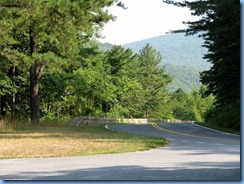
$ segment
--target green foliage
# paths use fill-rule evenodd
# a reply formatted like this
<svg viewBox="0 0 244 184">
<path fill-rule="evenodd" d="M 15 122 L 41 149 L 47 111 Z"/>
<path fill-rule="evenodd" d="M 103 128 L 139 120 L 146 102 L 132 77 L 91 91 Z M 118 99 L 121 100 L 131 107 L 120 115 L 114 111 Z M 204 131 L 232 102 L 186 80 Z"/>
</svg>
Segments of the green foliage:
<svg viewBox="0 0 244 184">
<path fill-rule="evenodd" d="M 111 109 L 107 116 L 114 117 L 128 117 L 126 118 L 135 117 L 141 117 L 141 112 L 142 94 L 141 96 L 142 87 L 140 82 L 137 77 L 136 68 L 138 68 L 138 57 L 129 49 L 125 49 L 120 46 L 114 46 L 111 50 L 106 52 L 106 62 L 109 66 L 108 71 L 111 76 L 112 83 L 116 88 L 114 92 L 114 100 L 105 105 Z"/>
<path fill-rule="evenodd" d="M 144 113 L 143 117 L 155 117 L 157 113 L 163 109 L 159 108 L 160 104 L 164 103 L 165 101 L 165 96 L 167 95 L 167 91 L 166 87 L 172 80 L 171 76 L 164 72 L 164 70 L 158 67 L 159 63 L 161 62 L 162 58 L 161 54 L 156 52 L 156 51 L 153 47 L 148 44 L 146 44 L 146 45 L 139 53 L 139 59 L 138 76 L 140 81 L 142 85 L 143 90 L 142 92 L 144 97 L 143 99 L 144 103 L 143 107 Z M 157 115 L 157 119 L 161 116 Z"/>
<path fill-rule="evenodd" d="M 26 116 L 26 110 L 28 113 L 28 102 L 24 101 L 21 101 L 21 99 L 27 98 L 29 93 L 25 91 L 28 89 L 27 79 L 28 75 L 21 70 L 6 59 L 0 56 L 0 95 L 1 113 L 0 113 L 2 117 L 20 118 L 22 118 Z"/>
<path fill-rule="evenodd" d="M 114 86 L 111 82 L 111 78 L 106 72 L 106 68 L 103 62 L 104 57 L 102 53 L 100 55 L 99 53 L 94 55 L 87 59 L 87 66 L 77 69 L 74 73 L 74 86 L 76 102 L 80 103 L 75 105 L 80 106 L 79 110 L 80 115 L 90 115 L 103 116 L 102 104 L 109 102 L 113 99 Z"/>
<path fill-rule="evenodd" d="M 201 122 L 203 121 L 206 114 L 209 110 L 213 108 L 214 98 L 212 95 L 206 96 L 204 96 L 204 92 L 207 90 L 205 86 L 201 86 L 199 91 L 195 90 L 188 94 L 186 93 L 180 88 L 173 93 L 172 93 L 168 103 L 169 104 L 170 114 L 169 114 L 165 116 L 168 117 L 169 115 L 173 119 L 179 119 L 195 121 Z"/>
<path fill-rule="evenodd" d="M 238 104 L 231 104 L 229 105 L 224 107 L 220 107 L 210 108 L 207 112 L 205 116 L 206 122 L 209 124 L 218 125 L 216 126 L 227 128 L 231 130 L 240 130 L 240 124 L 235 122 L 240 122 L 240 105 Z"/>
<path fill-rule="evenodd" d="M 30 103 L 31 121 L 38 123 L 40 116 L 39 108 L 40 98 L 39 83 L 46 67 L 50 64 L 72 63 L 77 59 L 79 50 L 79 45 L 85 43 L 90 39 L 97 36 L 101 27 L 104 25 L 102 24 L 114 18 L 103 7 L 110 6 L 115 2 L 112 0 L 104 0 L 98 1 L 94 0 L 82 1 L 77 1 L 59 0 L 55 1 L 23 0 L 18 1 L 4 0 L 0 4 L 0 30 L 5 30 L 0 32 L 0 61 L 10 62 L 19 69 L 24 72 L 28 71 L 30 76 L 29 80 L 30 90 Z M 1 81 L 1 85 L 5 88 L 9 88 L 9 82 L 5 76 L 4 78 L 5 82 Z M 121 2 L 115 1 L 118 5 L 122 6 Z"/>
<path fill-rule="evenodd" d="M 214 21 L 210 24 L 209 22 L 208 29 L 208 37 L 205 37 L 205 46 L 209 49 L 209 53 L 204 56 L 210 62 L 214 64 L 209 71 L 203 72 L 201 77 L 203 83 L 209 87 L 209 93 L 215 94 L 218 104 L 220 105 L 240 103 L 240 3 L 236 1 L 226 0 L 217 3 L 209 1 L 210 4 L 217 5 L 217 7 L 213 7 L 214 12 L 212 16 L 207 19 Z M 226 93 L 227 89 L 230 92 Z"/>
</svg>

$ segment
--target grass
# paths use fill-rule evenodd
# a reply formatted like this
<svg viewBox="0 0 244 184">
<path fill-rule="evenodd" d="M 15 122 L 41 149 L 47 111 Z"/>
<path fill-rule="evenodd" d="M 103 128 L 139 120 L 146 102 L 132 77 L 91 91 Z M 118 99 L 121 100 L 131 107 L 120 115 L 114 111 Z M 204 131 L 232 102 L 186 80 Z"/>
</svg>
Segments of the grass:
<svg viewBox="0 0 244 184">
<path fill-rule="evenodd" d="M 52 126 L 48 125 L 36 127 L 30 126 L 18 128 L 5 125 L 3 122 L 0 122 L 0 159 L 19 158 L 61 157 L 68 156 L 81 156 L 99 154 L 119 153 L 141 151 L 164 146 L 168 144 L 167 140 L 160 138 L 156 138 L 138 135 L 123 133 L 108 130 L 102 125 L 88 125 L 80 127 L 73 126 L 69 126 L 69 124 L 61 124 L 57 126 Z"/>
<path fill-rule="evenodd" d="M 237 134 L 235 135 L 240 135 L 240 132 L 239 131 L 235 131 L 227 128 L 221 127 L 215 124 L 206 123 L 202 122 L 195 122 L 196 124 L 207 127 L 213 129 L 228 133 Z"/>
</svg>

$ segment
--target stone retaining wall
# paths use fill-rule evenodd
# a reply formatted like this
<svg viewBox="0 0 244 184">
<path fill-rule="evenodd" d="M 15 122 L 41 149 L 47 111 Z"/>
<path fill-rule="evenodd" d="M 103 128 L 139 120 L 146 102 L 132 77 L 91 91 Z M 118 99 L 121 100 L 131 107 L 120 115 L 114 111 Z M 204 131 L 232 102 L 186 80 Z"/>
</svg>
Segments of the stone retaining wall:
<svg viewBox="0 0 244 184">
<path fill-rule="evenodd" d="M 193 122 L 191 121 L 185 120 L 181 120 L 163 119 L 125 119 L 107 118 L 102 118 L 90 116 L 82 116 L 74 119 L 71 123 L 71 125 L 79 126 L 83 125 L 98 124 L 116 123 L 126 123 L 141 124 L 145 124 L 154 122 L 155 123 L 174 123 L 189 122 Z"/>
<path fill-rule="evenodd" d="M 71 123 L 71 125 L 82 126 L 80 125 L 96 124 L 114 123 L 118 123 L 118 120 L 114 118 L 101 118 L 89 116 L 80 116 L 82 117 L 78 117 L 74 119 Z"/>
</svg>

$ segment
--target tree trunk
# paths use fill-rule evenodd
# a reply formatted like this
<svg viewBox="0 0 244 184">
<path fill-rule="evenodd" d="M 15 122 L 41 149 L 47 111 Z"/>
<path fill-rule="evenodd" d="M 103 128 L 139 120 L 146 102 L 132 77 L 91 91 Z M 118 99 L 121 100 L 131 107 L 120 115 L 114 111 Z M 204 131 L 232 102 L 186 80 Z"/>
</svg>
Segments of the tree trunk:
<svg viewBox="0 0 244 184">
<path fill-rule="evenodd" d="M 39 91 L 39 81 L 43 73 L 46 63 L 39 64 L 35 61 L 33 65 L 31 66 L 29 71 L 30 73 L 30 102 L 31 120 L 34 126 L 34 124 L 36 124 L 38 125 L 40 121 L 40 111 L 39 106 L 40 102 Z M 31 56 L 36 52 L 37 48 L 37 44 L 35 38 L 36 36 L 33 31 L 33 26 L 30 26 L 29 32 L 30 40 L 30 54 Z M 40 65 L 39 70 L 38 69 L 38 65 Z"/>
<path fill-rule="evenodd" d="M 36 64 L 30 67 L 30 106 L 31 116 L 31 120 L 33 123 L 34 124 L 39 124 L 40 115 L 39 104 L 40 103 L 39 96 L 39 88 L 37 76 L 37 68 Z"/>
<path fill-rule="evenodd" d="M 40 111 L 39 106 L 40 102 L 39 91 L 39 81 L 43 73 L 44 69 L 46 65 L 45 63 L 41 64 L 41 65 L 38 71 L 37 64 L 36 62 L 35 64 L 30 67 L 30 104 L 31 116 L 31 120 L 33 123 L 34 124 L 39 124 L 40 116 Z"/>
<path fill-rule="evenodd" d="M 148 106 L 146 106 L 146 118 L 148 118 Z"/>
</svg>

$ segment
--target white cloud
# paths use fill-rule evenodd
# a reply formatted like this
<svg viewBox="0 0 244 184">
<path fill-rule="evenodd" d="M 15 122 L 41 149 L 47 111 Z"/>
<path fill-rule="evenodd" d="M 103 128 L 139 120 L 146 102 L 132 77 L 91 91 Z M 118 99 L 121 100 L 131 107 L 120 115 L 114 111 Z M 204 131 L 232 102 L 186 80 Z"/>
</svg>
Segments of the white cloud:
<svg viewBox="0 0 244 184">
<path fill-rule="evenodd" d="M 106 24 L 101 34 L 106 38 L 99 41 L 108 42 L 114 44 L 123 44 L 144 39 L 164 34 L 170 30 L 186 28 L 186 26 L 182 24 L 182 21 L 194 20 L 190 13 L 189 9 L 181 8 L 177 7 L 163 3 L 162 0 L 123 0 L 128 8 L 126 11 L 121 8 L 116 6 L 109 8 L 109 12 L 116 16 L 117 16 L 117 20 Z"/>
</svg>

